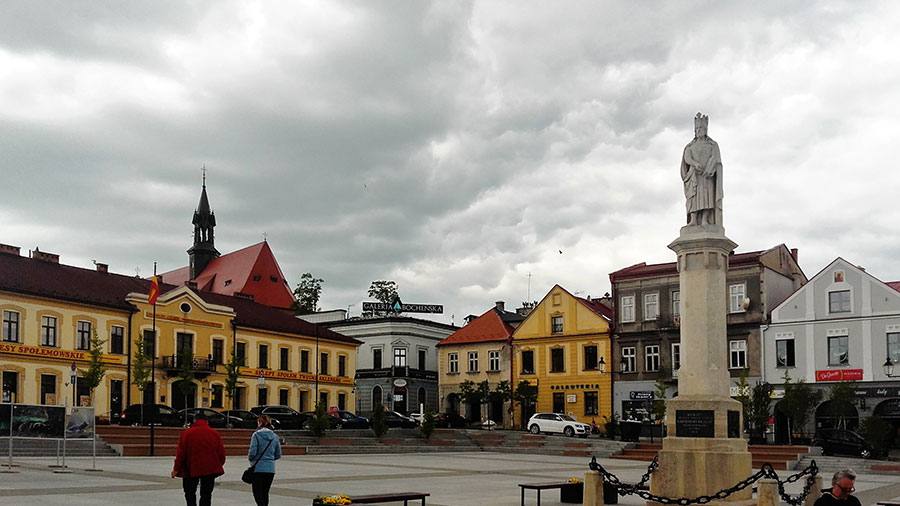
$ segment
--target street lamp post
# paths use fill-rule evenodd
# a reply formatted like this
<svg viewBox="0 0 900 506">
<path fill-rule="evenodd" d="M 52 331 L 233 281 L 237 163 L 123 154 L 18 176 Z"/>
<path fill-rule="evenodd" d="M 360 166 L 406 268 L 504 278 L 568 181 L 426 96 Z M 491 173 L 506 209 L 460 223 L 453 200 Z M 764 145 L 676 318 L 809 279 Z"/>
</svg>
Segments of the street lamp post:
<svg viewBox="0 0 900 506">
<path fill-rule="evenodd" d="M 900 377 L 900 375 L 893 375 L 894 369 L 894 361 L 889 357 L 887 357 L 886 361 L 883 365 L 883 370 L 884 374 L 888 377 Z"/>
</svg>

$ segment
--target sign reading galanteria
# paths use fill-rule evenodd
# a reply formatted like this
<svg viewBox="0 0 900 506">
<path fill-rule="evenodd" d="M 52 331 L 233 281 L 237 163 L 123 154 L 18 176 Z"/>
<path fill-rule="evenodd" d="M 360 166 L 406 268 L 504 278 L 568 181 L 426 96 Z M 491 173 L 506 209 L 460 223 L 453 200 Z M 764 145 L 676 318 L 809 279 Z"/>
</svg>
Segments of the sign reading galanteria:
<svg viewBox="0 0 900 506">
<path fill-rule="evenodd" d="M 443 313 L 443 306 L 434 304 L 405 304 L 397 297 L 392 303 L 372 302 L 363 302 L 362 311 L 376 311 L 400 313 Z"/>
</svg>

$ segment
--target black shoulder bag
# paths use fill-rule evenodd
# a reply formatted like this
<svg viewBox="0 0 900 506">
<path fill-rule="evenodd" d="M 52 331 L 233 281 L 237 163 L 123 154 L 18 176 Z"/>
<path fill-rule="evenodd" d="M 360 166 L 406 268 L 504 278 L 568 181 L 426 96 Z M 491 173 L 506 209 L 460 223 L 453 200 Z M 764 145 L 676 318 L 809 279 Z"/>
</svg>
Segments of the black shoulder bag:
<svg viewBox="0 0 900 506">
<path fill-rule="evenodd" d="M 270 440 L 265 448 L 258 456 L 255 462 L 244 471 L 241 478 L 244 483 L 252 484 L 254 480 L 255 468 L 261 458 L 265 453 L 272 442 L 272 440 Z"/>
</svg>

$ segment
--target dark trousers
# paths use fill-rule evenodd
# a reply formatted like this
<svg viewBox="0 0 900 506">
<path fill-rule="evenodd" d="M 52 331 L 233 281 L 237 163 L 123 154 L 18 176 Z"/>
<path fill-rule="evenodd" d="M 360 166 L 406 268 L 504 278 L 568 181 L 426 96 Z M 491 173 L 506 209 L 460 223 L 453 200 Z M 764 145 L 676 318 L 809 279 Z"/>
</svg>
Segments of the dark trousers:
<svg viewBox="0 0 900 506">
<path fill-rule="evenodd" d="M 200 499 L 199 506 L 210 506 L 212 494 L 215 484 L 215 479 L 216 475 L 204 475 L 206 476 L 183 477 L 183 486 L 184 494 L 187 506 L 197 506 L 196 492 L 198 484 L 200 485 Z"/>
<path fill-rule="evenodd" d="M 269 502 L 269 493 L 274 477 L 275 473 L 254 473 L 254 479 L 252 485 L 252 493 L 257 506 L 268 506 Z"/>
</svg>

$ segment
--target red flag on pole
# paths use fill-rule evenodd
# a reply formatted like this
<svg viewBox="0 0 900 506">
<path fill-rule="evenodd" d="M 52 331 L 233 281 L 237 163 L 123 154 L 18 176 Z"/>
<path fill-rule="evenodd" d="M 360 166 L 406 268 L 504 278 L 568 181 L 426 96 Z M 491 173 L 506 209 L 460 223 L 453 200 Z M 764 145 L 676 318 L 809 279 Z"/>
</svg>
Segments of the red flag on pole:
<svg viewBox="0 0 900 506">
<path fill-rule="evenodd" d="M 155 305 L 159 295 L 159 288 L 156 275 L 152 279 L 152 281 L 148 297 L 148 301 L 150 305 Z"/>
</svg>

